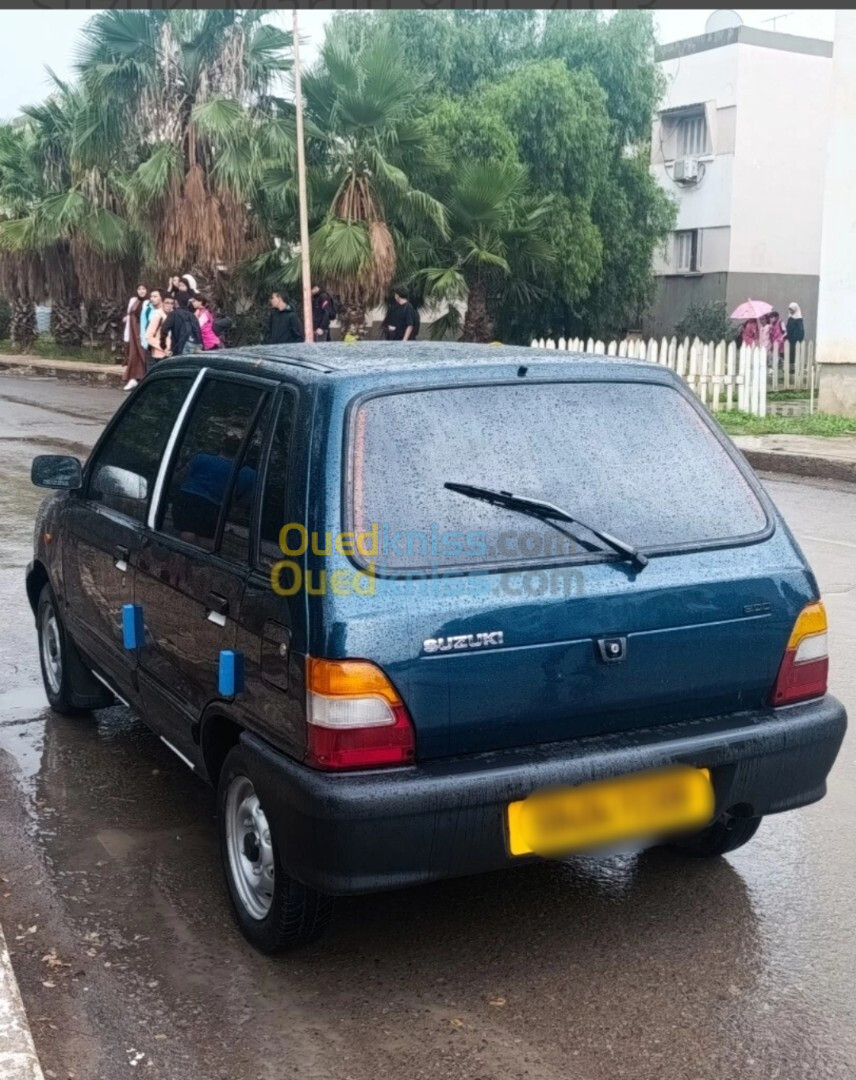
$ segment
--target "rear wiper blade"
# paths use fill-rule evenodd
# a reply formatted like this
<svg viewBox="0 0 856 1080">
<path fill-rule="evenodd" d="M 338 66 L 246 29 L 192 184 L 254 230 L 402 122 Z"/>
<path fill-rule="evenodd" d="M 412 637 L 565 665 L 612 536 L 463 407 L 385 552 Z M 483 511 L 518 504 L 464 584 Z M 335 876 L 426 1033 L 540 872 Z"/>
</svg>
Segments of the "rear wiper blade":
<svg viewBox="0 0 856 1080">
<path fill-rule="evenodd" d="M 509 492 L 499 491 L 472 485 L 446 482 L 443 487 L 468 497 L 510 510 L 519 512 L 542 520 L 579 543 L 580 539 L 568 531 L 557 526 L 554 522 L 561 521 L 580 526 L 641 571 L 648 563 L 648 558 L 639 552 L 631 545 L 613 536 L 574 517 L 563 509 L 548 502 L 524 496 L 517 496 Z"/>
</svg>

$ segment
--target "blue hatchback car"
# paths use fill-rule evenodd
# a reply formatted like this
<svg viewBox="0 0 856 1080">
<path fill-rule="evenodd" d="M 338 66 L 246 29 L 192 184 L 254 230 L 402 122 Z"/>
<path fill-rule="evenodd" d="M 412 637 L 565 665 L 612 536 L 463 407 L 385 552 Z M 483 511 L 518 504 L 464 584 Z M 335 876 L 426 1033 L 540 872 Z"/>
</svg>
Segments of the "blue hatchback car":
<svg viewBox="0 0 856 1080">
<path fill-rule="evenodd" d="M 46 692 L 54 709 L 72 711 L 128 702 L 181 758 L 216 787 L 221 850 L 230 897 L 242 930 L 256 947 L 272 953 L 318 935 L 337 895 L 396 888 L 548 858 L 666 844 L 689 856 L 718 856 L 749 841 L 763 817 L 820 800 L 845 731 L 845 711 L 827 692 L 826 618 L 814 576 L 788 528 L 738 451 L 675 375 L 649 363 L 492 346 L 392 344 L 257 347 L 159 363 L 113 418 L 86 462 L 51 455 L 34 459 L 33 482 L 54 490 L 40 509 L 27 589 L 37 625 Z"/>
</svg>

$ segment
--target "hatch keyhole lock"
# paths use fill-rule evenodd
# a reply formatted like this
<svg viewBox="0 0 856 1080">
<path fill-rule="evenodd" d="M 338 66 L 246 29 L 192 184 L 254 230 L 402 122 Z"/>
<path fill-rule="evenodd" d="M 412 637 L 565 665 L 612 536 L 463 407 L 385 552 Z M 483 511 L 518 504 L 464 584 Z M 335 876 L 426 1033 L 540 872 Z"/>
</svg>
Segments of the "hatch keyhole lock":
<svg viewBox="0 0 856 1080">
<path fill-rule="evenodd" d="M 627 652 L 627 641 L 626 637 L 610 637 L 597 640 L 597 644 L 599 657 L 602 662 L 611 664 L 623 662 L 626 658 Z"/>
</svg>

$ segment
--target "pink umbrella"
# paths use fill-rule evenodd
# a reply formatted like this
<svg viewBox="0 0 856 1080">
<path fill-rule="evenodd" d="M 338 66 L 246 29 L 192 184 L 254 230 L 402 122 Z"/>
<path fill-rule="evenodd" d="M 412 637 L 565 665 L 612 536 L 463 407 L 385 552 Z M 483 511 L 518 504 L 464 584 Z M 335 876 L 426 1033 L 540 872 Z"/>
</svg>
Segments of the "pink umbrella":
<svg viewBox="0 0 856 1080">
<path fill-rule="evenodd" d="M 732 319 L 739 320 L 760 319 L 773 311 L 772 305 L 764 301 L 760 301 L 747 299 L 747 301 L 739 305 L 731 314 Z"/>
</svg>

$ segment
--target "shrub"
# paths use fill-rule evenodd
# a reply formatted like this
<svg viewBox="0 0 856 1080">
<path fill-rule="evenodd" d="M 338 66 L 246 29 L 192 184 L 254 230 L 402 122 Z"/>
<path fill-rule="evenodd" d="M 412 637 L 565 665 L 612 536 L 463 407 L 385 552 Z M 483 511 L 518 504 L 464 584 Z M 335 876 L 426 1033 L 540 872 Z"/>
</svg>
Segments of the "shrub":
<svg viewBox="0 0 856 1080">
<path fill-rule="evenodd" d="M 698 338 L 704 342 L 718 342 L 724 340 L 730 341 L 737 333 L 737 324 L 730 319 L 725 304 L 721 302 L 708 301 L 689 305 L 683 318 L 675 325 L 675 334 L 680 338 Z"/>
</svg>

